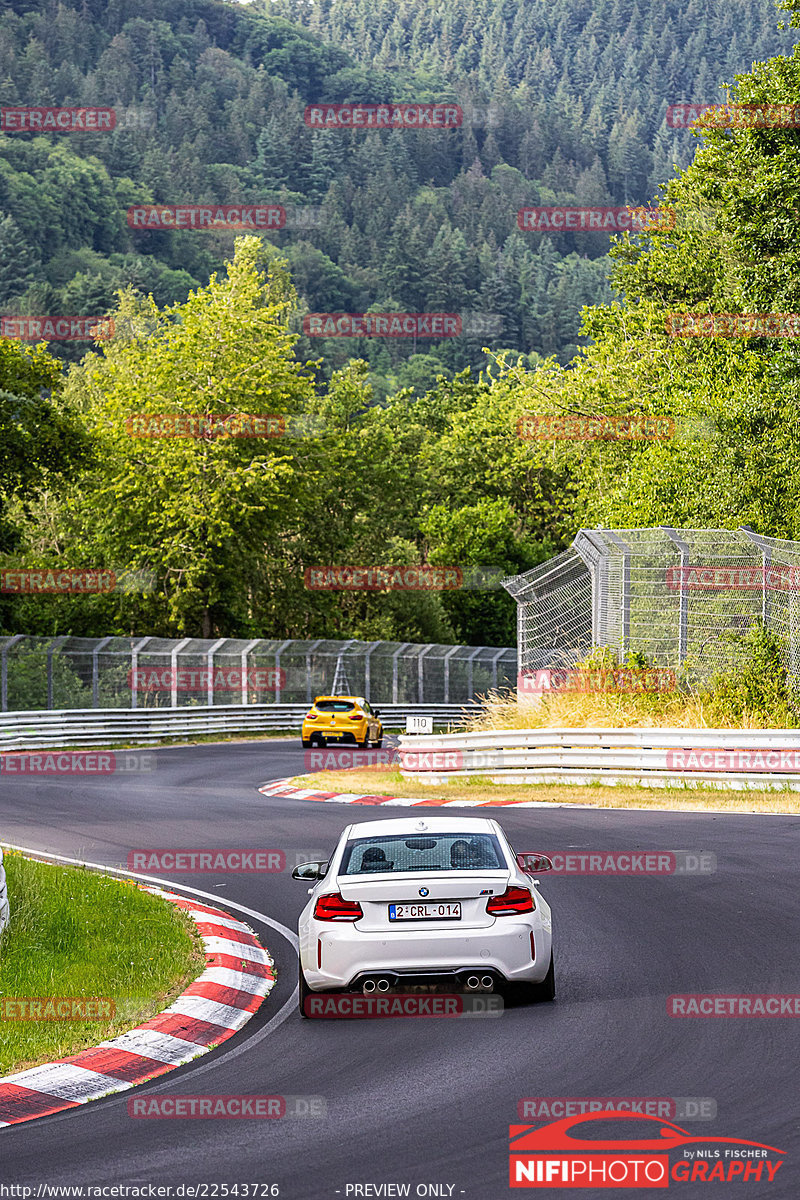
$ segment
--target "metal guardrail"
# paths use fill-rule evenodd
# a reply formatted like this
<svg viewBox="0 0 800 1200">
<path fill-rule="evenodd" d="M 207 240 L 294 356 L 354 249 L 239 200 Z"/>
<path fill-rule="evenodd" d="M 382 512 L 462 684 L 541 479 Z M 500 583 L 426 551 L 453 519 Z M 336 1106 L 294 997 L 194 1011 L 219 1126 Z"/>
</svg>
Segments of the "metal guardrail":
<svg viewBox="0 0 800 1200">
<path fill-rule="evenodd" d="M 800 731 L 787 729 L 754 730 L 663 728 L 590 729 L 584 728 L 543 729 L 401 736 L 398 751 L 403 776 L 425 784 L 441 784 L 459 777 L 484 776 L 498 783 L 637 784 L 643 786 L 695 786 L 700 783 L 716 787 L 800 790 Z"/>
<path fill-rule="evenodd" d="M 184 735 L 290 730 L 299 736 L 300 723 L 308 708 L 307 704 L 187 707 L 177 709 L 45 710 L 5 713 L 0 718 L 0 751 L 73 746 L 100 746 L 126 742 L 148 743 Z M 435 705 L 383 705 L 377 703 L 385 730 L 403 728 L 408 715 L 430 716 L 436 724 L 461 724 L 465 712 L 478 706 L 465 704 Z"/>
<path fill-rule="evenodd" d="M 9 907 L 5 869 L 3 865 L 3 852 L 0 848 L 0 932 L 7 923 L 9 918 Z"/>
</svg>

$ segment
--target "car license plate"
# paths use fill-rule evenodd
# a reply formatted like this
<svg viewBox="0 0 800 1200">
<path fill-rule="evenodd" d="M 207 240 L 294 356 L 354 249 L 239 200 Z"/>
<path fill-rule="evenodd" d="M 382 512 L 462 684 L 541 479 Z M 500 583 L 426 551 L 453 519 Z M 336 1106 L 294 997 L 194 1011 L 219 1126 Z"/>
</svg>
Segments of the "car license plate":
<svg viewBox="0 0 800 1200">
<path fill-rule="evenodd" d="M 428 903 L 414 903 L 392 904 L 388 906 L 389 921 L 406 920 L 461 920 L 461 902 L 430 902 Z"/>
</svg>

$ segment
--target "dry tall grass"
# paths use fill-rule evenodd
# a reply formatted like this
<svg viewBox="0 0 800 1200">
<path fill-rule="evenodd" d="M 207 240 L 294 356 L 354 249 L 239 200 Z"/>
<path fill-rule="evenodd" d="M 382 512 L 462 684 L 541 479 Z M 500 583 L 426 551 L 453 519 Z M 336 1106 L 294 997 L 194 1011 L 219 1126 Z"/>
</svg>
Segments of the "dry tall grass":
<svg viewBox="0 0 800 1200">
<path fill-rule="evenodd" d="M 516 692 L 490 691 L 482 700 L 485 706 L 479 713 L 466 715 L 466 728 L 471 731 L 498 729 L 573 728 L 671 727 L 694 728 L 768 728 L 776 726 L 763 714 L 751 714 L 736 718 L 726 717 L 714 705 L 695 696 L 678 692 L 659 693 L 581 692 L 552 694 L 537 701 L 518 701 Z"/>
</svg>

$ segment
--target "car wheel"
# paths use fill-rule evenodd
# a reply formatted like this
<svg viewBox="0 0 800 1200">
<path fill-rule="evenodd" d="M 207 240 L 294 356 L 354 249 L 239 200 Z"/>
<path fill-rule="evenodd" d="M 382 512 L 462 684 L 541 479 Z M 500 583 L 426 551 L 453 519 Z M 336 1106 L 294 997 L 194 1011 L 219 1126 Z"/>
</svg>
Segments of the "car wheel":
<svg viewBox="0 0 800 1200">
<path fill-rule="evenodd" d="M 308 1019 L 305 1009 L 305 1000 L 313 994 L 311 990 L 308 986 L 303 972 L 301 963 L 299 961 L 299 1011 L 302 1018 Z"/>
<path fill-rule="evenodd" d="M 502 990 L 505 999 L 513 1005 L 524 1005 L 555 1000 L 555 985 L 553 956 L 551 951 L 550 963 L 547 974 L 542 982 L 533 982 L 523 981 L 507 983 Z"/>
<path fill-rule="evenodd" d="M 313 739 L 309 740 L 305 739 L 301 739 L 302 743 L 302 747 L 305 749 L 313 748 L 314 744 Z"/>
<path fill-rule="evenodd" d="M 372 743 L 372 748 L 377 749 L 382 748 L 382 736 Z"/>
<path fill-rule="evenodd" d="M 554 960 L 552 950 L 547 974 L 542 982 L 531 985 L 529 994 L 530 1000 L 535 1002 L 550 1001 L 554 1000 L 556 992 L 555 986 L 554 965 Z"/>
</svg>

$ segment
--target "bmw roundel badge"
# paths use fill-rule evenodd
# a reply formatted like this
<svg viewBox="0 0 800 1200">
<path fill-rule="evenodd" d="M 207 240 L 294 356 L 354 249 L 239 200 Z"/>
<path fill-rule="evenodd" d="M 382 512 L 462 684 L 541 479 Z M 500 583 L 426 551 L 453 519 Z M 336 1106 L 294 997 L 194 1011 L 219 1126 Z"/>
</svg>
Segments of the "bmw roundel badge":
<svg viewBox="0 0 800 1200">
<path fill-rule="evenodd" d="M 429 893 L 429 889 L 423 887 L 419 889 L 419 895 L 422 897 L 426 897 Z"/>
</svg>

